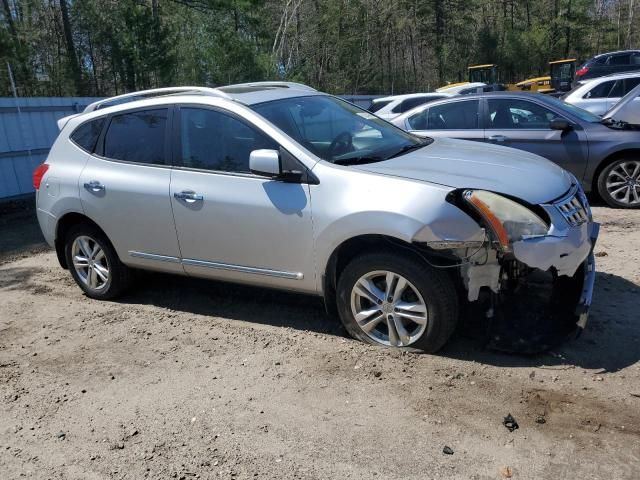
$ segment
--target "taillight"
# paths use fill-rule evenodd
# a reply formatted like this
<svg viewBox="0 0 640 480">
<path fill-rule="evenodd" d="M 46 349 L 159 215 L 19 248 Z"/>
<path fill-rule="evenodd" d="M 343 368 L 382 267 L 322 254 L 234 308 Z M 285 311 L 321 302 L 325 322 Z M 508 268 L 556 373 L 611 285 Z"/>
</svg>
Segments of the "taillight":
<svg viewBox="0 0 640 480">
<path fill-rule="evenodd" d="M 583 67 L 576 71 L 576 75 L 578 76 L 582 76 L 586 74 L 589 70 L 589 68 L 587 67 Z"/>
<path fill-rule="evenodd" d="M 35 190 L 39 190 L 41 183 L 43 177 L 47 171 L 49 167 L 49 165 L 45 163 L 43 163 L 34 170 L 33 175 L 33 185 L 35 189 Z"/>
</svg>

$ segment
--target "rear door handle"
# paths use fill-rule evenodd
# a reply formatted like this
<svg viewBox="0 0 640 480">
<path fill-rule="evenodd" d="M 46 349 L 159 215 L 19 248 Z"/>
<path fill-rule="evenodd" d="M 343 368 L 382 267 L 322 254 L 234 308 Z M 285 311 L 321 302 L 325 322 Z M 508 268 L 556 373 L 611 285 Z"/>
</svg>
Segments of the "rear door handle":
<svg viewBox="0 0 640 480">
<path fill-rule="evenodd" d="M 105 186 L 103 185 L 99 182 L 94 180 L 86 183 L 84 183 L 84 188 L 90 191 L 95 192 L 101 192 L 105 190 Z"/>
<path fill-rule="evenodd" d="M 174 193 L 174 197 L 179 200 L 183 200 L 187 203 L 193 203 L 197 201 L 203 201 L 203 196 L 199 195 L 192 191 L 181 191 L 183 192 L 178 192 Z"/>
<path fill-rule="evenodd" d="M 507 137 L 503 135 L 493 135 L 489 137 L 488 136 L 488 140 L 494 142 L 504 142 L 508 140 L 508 137 Z"/>
</svg>

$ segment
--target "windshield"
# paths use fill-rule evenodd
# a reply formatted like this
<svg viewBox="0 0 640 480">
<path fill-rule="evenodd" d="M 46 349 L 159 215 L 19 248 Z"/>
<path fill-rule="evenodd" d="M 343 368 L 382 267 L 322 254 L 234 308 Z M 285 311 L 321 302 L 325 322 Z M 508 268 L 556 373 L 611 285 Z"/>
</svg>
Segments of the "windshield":
<svg viewBox="0 0 640 480">
<path fill-rule="evenodd" d="M 557 107 L 561 108 L 579 118 L 580 120 L 591 123 L 599 123 L 602 119 L 598 116 L 588 111 L 576 106 L 572 104 L 567 103 L 561 100 L 554 97 L 547 97 L 550 102 L 554 103 Z"/>
<path fill-rule="evenodd" d="M 347 164 L 368 163 L 385 160 L 423 146 L 433 141 L 414 136 L 347 102 L 331 96 L 319 95 L 282 99 L 255 105 L 252 108 L 303 146 L 319 157 L 332 163 Z"/>
</svg>

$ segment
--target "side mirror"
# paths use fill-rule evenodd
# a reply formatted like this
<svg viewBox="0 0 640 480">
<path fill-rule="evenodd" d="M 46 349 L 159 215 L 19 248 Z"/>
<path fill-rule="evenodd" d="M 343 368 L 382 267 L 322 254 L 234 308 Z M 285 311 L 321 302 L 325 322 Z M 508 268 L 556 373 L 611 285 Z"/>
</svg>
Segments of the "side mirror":
<svg viewBox="0 0 640 480">
<path fill-rule="evenodd" d="M 281 175 L 280 155 L 277 150 L 262 149 L 260 150 L 255 150 L 250 153 L 249 163 L 250 171 L 255 174 L 270 177 L 277 177 Z"/>
<path fill-rule="evenodd" d="M 554 119 L 550 121 L 549 127 L 553 130 L 567 131 L 572 129 L 574 127 L 573 126 L 570 122 L 565 119 L 561 118 L 554 118 Z"/>
</svg>

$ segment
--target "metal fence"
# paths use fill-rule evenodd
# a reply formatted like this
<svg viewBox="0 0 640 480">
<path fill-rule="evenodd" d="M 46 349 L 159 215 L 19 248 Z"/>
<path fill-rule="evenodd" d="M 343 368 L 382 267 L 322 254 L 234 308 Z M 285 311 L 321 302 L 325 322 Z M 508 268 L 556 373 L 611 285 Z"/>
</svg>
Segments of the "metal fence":
<svg viewBox="0 0 640 480">
<path fill-rule="evenodd" d="M 44 161 L 58 133 L 57 120 L 61 118 L 81 111 L 89 104 L 100 99 L 88 97 L 44 97 L 22 98 L 0 97 L 0 201 L 32 193 L 32 174 L 35 168 Z M 346 95 L 342 97 L 364 108 L 366 108 L 375 96 L 361 95 Z"/>
<path fill-rule="evenodd" d="M 61 118 L 81 111 L 90 103 L 99 99 L 84 97 L 64 97 L 60 98 L 46 97 L 20 98 L 0 97 L 0 200 L 21 196 L 33 192 L 32 181 L 32 172 L 38 165 L 44 161 L 58 133 L 57 120 Z"/>
</svg>

